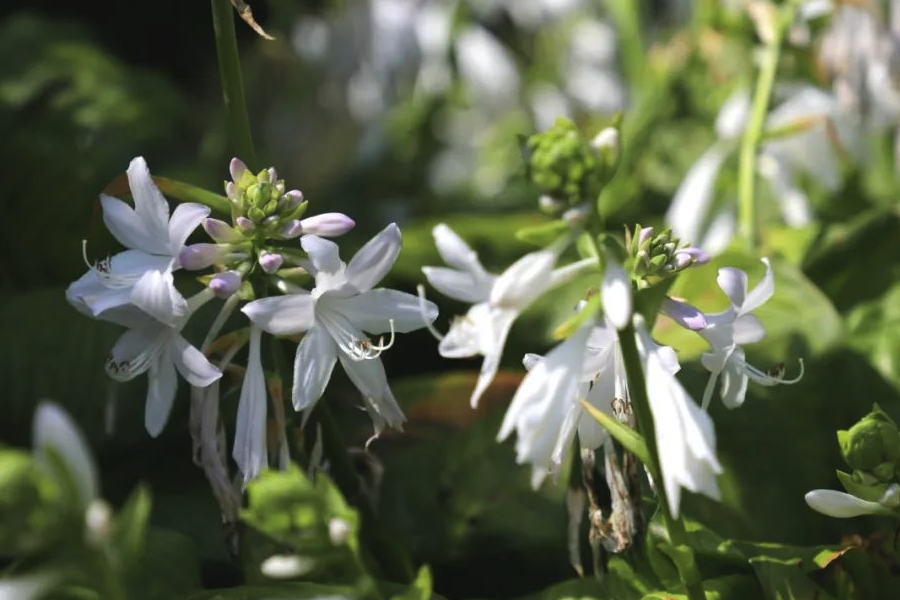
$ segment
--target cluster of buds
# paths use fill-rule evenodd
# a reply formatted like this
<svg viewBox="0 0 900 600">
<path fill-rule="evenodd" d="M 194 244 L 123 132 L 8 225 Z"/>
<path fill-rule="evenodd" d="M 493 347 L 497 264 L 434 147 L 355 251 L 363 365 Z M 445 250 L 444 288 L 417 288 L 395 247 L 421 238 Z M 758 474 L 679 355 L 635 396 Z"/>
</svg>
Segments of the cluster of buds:
<svg viewBox="0 0 900 600">
<path fill-rule="evenodd" d="M 657 235 L 652 227 L 643 227 L 636 225 L 633 232 L 626 230 L 625 244 L 628 257 L 625 265 L 638 282 L 639 287 L 648 287 L 683 270 L 696 264 L 706 264 L 709 260 L 708 254 L 699 248 L 690 245 L 673 236 L 671 229 L 667 228 Z"/>
<path fill-rule="evenodd" d="M 853 471 L 851 477 L 853 482 L 868 487 L 877 487 L 882 494 L 887 486 L 898 481 L 898 471 L 897 467 L 900 462 L 900 433 L 895 422 L 876 403 L 872 411 L 849 429 L 838 431 L 837 435 L 843 458 Z"/>
<path fill-rule="evenodd" d="M 544 210 L 554 213 L 585 201 L 596 199 L 604 186 L 612 176 L 618 161 L 618 131 L 614 128 L 606 128 L 591 141 L 585 140 L 570 119 L 559 118 L 551 129 L 528 137 L 523 150 L 525 155 L 529 178 L 539 188 L 543 195 L 541 205 Z"/>
<path fill-rule="evenodd" d="M 295 251 L 286 250 L 278 245 L 281 241 L 307 234 L 329 237 L 339 236 L 353 228 L 355 222 L 343 213 L 325 213 L 301 219 L 309 204 L 299 190 L 285 191 L 284 181 L 279 179 L 274 168 L 265 169 L 254 175 L 240 159 L 232 159 L 230 166 L 232 181 L 225 183 L 225 190 L 232 206 L 233 225 L 213 218 L 204 220 L 203 227 L 215 243 L 202 243 L 186 246 L 178 257 L 183 268 L 197 271 L 217 264 L 219 272 L 205 278 L 210 289 L 219 297 L 226 298 L 237 292 L 246 275 L 259 266 L 266 274 L 272 274 L 291 264 Z"/>
</svg>

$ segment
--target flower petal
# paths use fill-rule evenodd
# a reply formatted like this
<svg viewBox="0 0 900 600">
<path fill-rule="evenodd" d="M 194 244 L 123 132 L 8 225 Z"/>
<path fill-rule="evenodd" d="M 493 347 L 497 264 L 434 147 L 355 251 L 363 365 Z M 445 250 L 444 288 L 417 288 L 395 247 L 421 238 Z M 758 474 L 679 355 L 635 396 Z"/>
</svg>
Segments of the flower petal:
<svg viewBox="0 0 900 600">
<path fill-rule="evenodd" d="M 306 332 L 297 349 L 294 364 L 294 375 L 292 391 L 292 401 L 296 411 L 302 411 L 311 408 L 323 394 L 332 373 L 337 357 L 337 348 L 334 341 L 325 329 L 319 326 L 314 326 Z"/>
<path fill-rule="evenodd" d="M 736 318 L 732 326 L 733 328 L 733 342 L 740 345 L 757 342 L 761 340 L 765 337 L 765 330 L 757 317 L 752 314 L 746 313 Z"/>
<path fill-rule="evenodd" d="M 131 161 L 127 171 L 129 185 L 134 202 L 136 215 L 145 226 L 147 233 L 165 246 L 169 240 L 168 233 L 169 210 L 168 203 L 152 179 L 146 162 L 143 157 L 137 157 Z"/>
<path fill-rule="evenodd" d="M 661 312 L 672 319 L 681 326 L 692 331 L 699 331 L 707 326 L 706 316 L 697 308 L 685 302 L 678 301 L 671 298 L 666 298 L 663 302 L 661 308 Z"/>
<path fill-rule="evenodd" d="M 859 516 L 877 514 L 895 516 L 894 512 L 878 503 L 864 500 L 843 492 L 832 490 L 819 489 L 808 492 L 805 496 L 805 501 L 812 509 L 825 515 L 837 518 L 847 518 Z"/>
<path fill-rule="evenodd" d="M 169 351 L 175 366 L 183 378 L 194 387 L 203 388 L 222 377 L 222 372 L 208 360 L 202 352 L 192 345 L 181 335 L 174 334 L 169 341 Z"/>
<path fill-rule="evenodd" d="M 491 291 L 490 302 L 495 305 L 522 310 L 543 293 L 547 288 L 558 253 L 555 249 L 548 248 L 526 254 L 511 265 L 497 278 Z"/>
<path fill-rule="evenodd" d="M 150 365 L 148 375 L 148 389 L 145 407 L 145 426 L 149 434 L 153 437 L 157 437 L 163 429 L 170 415 L 177 389 L 177 377 L 170 350 L 170 346 L 166 344 L 156 358 Z"/>
<path fill-rule="evenodd" d="M 465 302 L 474 303 L 487 301 L 490 294 L 492 286 L 495 280 L 495 276 L 478 277 L 469 272 L 459 271 L 443 267 L 432 267 L 424 266 L 422 270 L 428 281 L 433 287 L 446 296 Z"/>
<path fill-rule="evenodd" d="M 720 142 L 705 152 L 690 169 L 675 193 L 665 217 L 665 221 L 672 229 L 676 236 L 692 242 L 697 242 L 701 239 L 704 225 L 714 200 L 715 183 L 720 169 L 731 148 L 731 144 Z"/>
<path fill-rule="evenodd" d="M 172 329 L 157 323 L 155 327 L 150 326 L 128 330 L 121 335 L 113 347 L 107 360 L 106 371 L 110 376 L 118 381 L 128 381 L 147 371 L 162 351 L 164 346 L 167 342 Z"/>
<path fill-rule="evenodd" d="M 718 270 L 717 281 L 720 287 L 730 299 L 733 309 L 739 313 L 746 300 L 748 284 L 747 274 L 743 271 L 739 269 L 731 267 L 725 267 Z"/>
<path fill-rule="evenodd" d="M 169 255 L 177 258 L 179 254 L 189 236 L 210 213 L 210 209 L 200 204 L 192 203 L 182 203 L 176 207 L 168 224 Z"/>
<path fill-rule="evenodd" d="M 458 270 L 476 275 L 486 274 L 476 252 L 446 224 L 441 223 L 434 227 L 432 231 L 437 249 L 446 264 Z"/>
<path fill-rule="evenodd" d="M 488 327 L 478 331 L 481 349 L 484 359 L 475 388 L 470 398 L 470 403 L 473 408 L 477 407 L 479 399 L 487 389 L 494 378 L 497 372 L 507 336 L 513 322 L 518 314 L 513 311 L 505 310 L 493 310 Z"/>
<path fill-rule="evenodd" d="M 232 455 L 244 477 L 244 484 L 257 477 L 268 464 L 266 437 L 267 400 L 265 382 L 260 355 L 261 329 L 251 325 L 248 361 L 239 401 L 234 446 Z"/>
<path fill-rule="evenodd" d="M 153 270 L 146 272 L 135 285 L 130 294 L 131 303 L 162 323 L 169 325 L 173 325 L 186 316 L 188 312 L 187 302 L 174 286 L 172 273 L 168 269 L 164 272 Z"/>
<path fill-rule="evenodd" d="M 279 296 L 263 298 L 249 303 L 241 309 L 255 325 L 270 333 L 277 335 L 291 335 L 307 330 L 312 327 L 315 322 L 315 301 L 311 295 L 305 291 Z"/>
<path fill-rule="evenodd" d="M 33 426 L 33 442 L 36 458 L 51 468 L 55 463 L 55 459 L 63 462 L 78 493 L 77 504 L 83 511 L 98 495 L 99 488 L 97 470 L 85 438 L 71 418 L 62 407 L 53 402 L 43 401 L 38 406 L 35 414 Z M 54 459 L 50 459 L 45 455 L 48 448 L 54 452 Z"/>
<path fill-rule="evenodd" d="M 720 392 L 723 403 L 727 408 L 733 409 L 742 405 L 745 399 L 748 385 L 748 376 L 741 367 L 744 357 L 743 351 L 738 347 L 732 354 L 730 360 L 727 361 L 725 368 L 721 373 L 721 387 Z"/>
<path fill-rule="evenodd" d="M 767 301 L 774 293 L 774 275 L 768 258 L 762 258 L 761 261 L 766 267 L 766 272 L 763 278 L 747 295 L 741 306 L 740 314 L 745 314 L 757 308 Z M 745 280 L 744 288 L 746 291 L 746 275 Z"/>
<path fill-rule="evenodd" d="M 389 387 L 383 365 L 379 357 L 367 360 L 355 360 L 343 352 L 338 352 L 338 357 L 349 378 L 360 391 L 366 400 L 370 409 L 374 411 L 378 418 L 393 427 L 399 428 L 405 418 Z M 378 428 L 376 419 L 376 430 Z"/>
<path fill-rule="evenodd" d="M 630 323 L 632 308 L 632 291 L 630 278 L 621 265 L 608 257 L 601 286 L 601 295 L 605 312 L 610 321 L 619 331 Z"/>
<path fill-rule="evenodd" d="M 325 239 L 315 235 L 306 235 L 301 238 L 301 245 L 303 249 L 308 255 L 313 268 L 312 273 L 315 276 L 321 273 L 327 273 L 332 274 L 340 272 L 343 268 L 343 264 L 339 256 L 339 249 L 336 243 Z"/>
<path fill-rule="evenodd" d="M 318 306 L 320 311 L 324 309 L 337 311 L 358 328 L 371 334 L 387 333 L 392 329 L 389 321 L 393 320 L 393 328 L 396 332 L 404 333 L 420 329 L 426 326 L 419 297 L 395 290 L 379 288 L 346 298 L 340 298 L 324 296 L 320 297 Z M 436 319 L 438 312 L 437 305 L 425 300 L 425 316 L 430 324 Z"/>
<path fill-rule="evenodd" d="M 110 233 L 126 248 L 135 249 L 154 254 L 168 254 L 168 237 L 158 239 L 148 232 L 146 224 L 142 222 L 134 210 L 123 201 L 106 195 L 101 195 L 100 199 L 103 212 L 103 220 Z"/>
<path fill-rule="evenodd" d="M 346 272 L 347 281 L 361 292 L 368 291 L 384 277 L 393 265 L 399 253 L 401 245 L 401 235 L 400 230 L 396 224 L 392 223 L 376 235 L 360 249 L 347 265 Z"/>
</svg>

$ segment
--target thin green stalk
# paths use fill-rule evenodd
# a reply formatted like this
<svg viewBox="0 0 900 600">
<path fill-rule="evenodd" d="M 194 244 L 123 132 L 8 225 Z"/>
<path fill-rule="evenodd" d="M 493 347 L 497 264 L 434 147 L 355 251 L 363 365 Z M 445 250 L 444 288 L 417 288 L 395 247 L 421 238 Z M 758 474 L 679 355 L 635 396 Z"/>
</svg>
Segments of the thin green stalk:
<svg viewBox="0 0 900 600">
<path fill-rule="evenodd" d="M 221 82 L 228 121 L 228 129 L 237 154 L 251 169 L 258 168 L 249 122 L 234 24 L 234 8 L 229 0 L 211 0 L 213 22 Z"/>
<path fill-rule="evenodd" d="M 756 164 L 759 145 L 762 139 L 766 116 L 768 111 L 784 39 L 789 28 L 793 22 L 798 2 L 791 0 L 776 15 L 772 36 L 765 49 L 757 80 L 752 103 L 750 118 L 741 141 L 739 164 L 739 233 L 751 250 L 758 245 L 758 230 L 755 192 Z"/>
<path fill-rule="evenodd" d="M 645 465 L 656 484 L 656 491 L 660 502 L 660 506 L 672 544 L 676 546 L 686 546 L 685 539 L 686 534 L 682 521 L 671 514 L 661 473 L 658 450 L 655 437 L 654 420 L 646 390 L 643 370 L 636 341 L 634 325 L 629 324 L 618 335 L 628 382 L 629 395 L 636 420 L 638 430 L 642 435 L 648 448 L 653 464 Z M 689 600 L 705 600 L 705 595 L 700 582 L 690 582 L 684 581 Z M 698 572 L 695 563 L 691 571 Z"/>
</svg>

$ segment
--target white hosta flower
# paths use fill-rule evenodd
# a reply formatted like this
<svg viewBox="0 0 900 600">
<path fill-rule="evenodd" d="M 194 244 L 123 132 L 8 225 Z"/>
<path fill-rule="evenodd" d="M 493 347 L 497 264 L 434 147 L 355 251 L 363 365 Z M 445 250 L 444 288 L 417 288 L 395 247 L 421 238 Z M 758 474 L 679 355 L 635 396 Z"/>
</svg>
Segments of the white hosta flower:
<svg viewBox="0 0 900 600">
<path fill-rule="evenodd" d="M 625 327 L 631 321 L 632 307 L 632 298 L 631 279 L 623 267 L 610 257 L 607 257 L 607 263 L 603 276 L 601 287 L 601 294 L 604 310 L 611 323 L 619 330 Z"/>
<path fill-rule="evenodd" d="M 419 298 L 410 294 L 384 288 L 372 289 L 389 271 L 400 251 L 401 237 L 399 228 L 392 223 L 372 239 L 346 264 L 340 260 L 335 242 L 312 235 L 303 236 L 301 243 L 309 258 L 308 270 L 316 278 L 313 291 L 299 290 L 295 293 L 253 301 L 241 309 L 256 326 L 274 335 L 291 335 L 306 332 L 298 347 L 295 360 L 292 396 L 295 409 L 309 413 L 324 391 L 336 362 L 340 361 L 349 377 L 364 396 L 367 408 L 374 421 L 377 435 L 385 424 L 399 428 L 404 418 L 389 387 L 379 354 L 390 345 L 373 344 L 363 332 L 374 335 L 415 330 L 426 326 L 422 312 L 429 323 L 437 317 L 437 307 L 429 302 L 422 310 Z"/>
<path fill-rule="evenodd" d="M 581 448 L 596 449 L 609 439 L 608 433 L 590 416 L 585 415 L 580 400 L 584 399 L 600 410 L 613 415 L 612 404 L 616 398 L 628 399 L 627 383 L 615 329 L 609 325 L 593 327 L 587 324 L 544 356 L 526 355 L 524 362 L 529 371 L 519 387 L 507 412 L 498 435 L 498 441 L 504 441 L 514 429 L 517 435 L 516 450 L 518 463 L 528 463 L 533 466 L 532 484 L 536 489 L 548 473 L 556 473 L 577 431 Z"/>
<path fill-rule="evenodd" d="M 125 305 L 132 304 L 161 322 L 171 325 L 184 318 L 188 310 L 186 301 L 174 286 L 172 272 L 179 267 L 178 258 L 188 236 L 209 213 L 209 208 L 198 204 L 188 203 L 179 204 L 170 217 L 168 204 L 152 180 L 146 163 L 141 156 L 131 160 L 127 173 L 129 184 L 134 201 L 134 208 L 113 197 L 101 195 L 104 222 L 114 237 L 128 249 L 98 263 L 66 290 L 67 300 L 83 313 L 95 318 L 104 311 Z"/>
<path fill-rule="evenodd" d="M 654 431 L 662 480 L 671 514 L 678 517 L 682 488 L 720 500 L 720 494 L 716 477 L 724 471 L 716 458 L 714 426 L 709 415 L 699 407 L 676 379 L 675 374 L 680 368 L 674 351 L 670 347 L 659 346 L 653 341 L 640 314 L 634 317 L 638 345 L 644 368 L 646 390 L 654 422 Z"/>
<path fill-rule="evenodd" d="M 731 306 L 723 312 L 706 315 L 707 326 L 699 332 L 713 349 L 701 357 L 702 365 L 712 373 L 703 395 L 702 407 L 707 408 L 718 380 L 721 376 L 721 387 L 720 394 L 724 404 L 731 409 L 740 406 L 744 401 L 749 379 L 766 386 L 796 383 L 803 375 L 801 360 L 801 372 L 795 379 L 787 380 L 780 374 L 770 375 L 747 363 L 742 345 L 759 341 L 766 335 L 762 325 L 752 311 L 768 300 L 774 292 L 774 276 L 768 259 L 762 258 L 767 270 L 765 276 L 752 290 L 748 291 L 748 278 L 746 273 L 739 269 L 727 267 L 719 270 L 717 281 L 731 301 Z"/>
<path fill-rule="evenodd" d="M 127 381 L 148 372 L 148 388 L 145 409 L 145 426 L 151 436 L 157 437 L 164 427 L 172 408 L 177 389 L 177 372 L 193 386 L 202 388 L 221 378 L 221 371 L 212 364 L 201 351 L 190 344 L 180 333 L 184 321 L 177 326 L 171 326 L 161 322 L 131 306 L 126 305 L 104 311 L 99 318 L 127 327 L 128 331 L 121 335 L 113 347 L 107 360 L 106 371 L 113 378 L 119 381 Z"/>
<path fill-rule="evenodd" d="M 892 483 L 878 501 L 867 501 L 847 493 L 834 490 L 819 489 L 808 492 L 805 496 L 806 503 L 813 509 L 825 515 L 837 518 L 848 518 L 866 515 L 880 515 L 898 517 L 896 510 L 900 504 L 900 485 Z"/>
<path fill-rule="evenodd" d="M 423 266 L 423 272 L 431 285 L 449 297 L 473 304 L 465 316 L 456 318 L 438 346 L 440 354 L 447 358 L 461 358 L 482 355 L 484 360 L 470 404 L 474 407 L 495 376 L 509 330 L 518 315 L 546 291 L 596 264 L 591 258 L 559 269 L 552 269 L 563 246 L 557 245 L 527 254 L 514 263 L 500 276 L 485 271 L 476 253 L 445 224 L 440 224 L 432 230 L 438 250 L 444 260 L 451 268 Z"/>
<path fill-rule="evenodd" d="M 244 484 L 256 478 L 268 464 L 266 434 L 267 399 L 265 380 L 260 353 L 260 346 L 262 330 L 251 324 L 250 331 L 248 361 L 242 385 L 238 408 L 233 456 L 237 465 L 244 477 Z"/>
</svg>

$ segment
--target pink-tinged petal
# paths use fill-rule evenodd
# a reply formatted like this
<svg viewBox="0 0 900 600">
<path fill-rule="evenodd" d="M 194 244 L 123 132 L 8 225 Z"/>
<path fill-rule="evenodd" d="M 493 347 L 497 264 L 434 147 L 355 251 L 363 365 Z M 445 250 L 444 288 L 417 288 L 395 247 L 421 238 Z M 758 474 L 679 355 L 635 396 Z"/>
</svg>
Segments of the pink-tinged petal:
<svg viewBox="0 0 900 600">
<path fill-rule="evenodd" d="M 337 352 L 338 357 L 349 378 L 359 390 L 369 405 L 370 409 L 385 423 L 396 428 L 400 427 L 405 418 L 390 389 L 382 362 L 379 358 L 357 361 L 342 352 Z"/>
<path fill-rule="evenodd" d="M 736 344 L 742 345 L 761 341 L 765 336 L 765 331 L 759 319 L 754 314 L 743 314 L 734 321 L 733 325 L 734 335 L 733 339 Z"/>
<path fill-rule="evenodd" d="M 774 293 L 774 275 L 769 261 L 766 257 L 760 260 L 766 265 L 766 272 L 763 278 L 747 295 L 740 311 L 741 314 L 745 314 L 757 308 L 767 301 Z"/>
<path fill-rule="evenodd" d="M 34 418 L 33 431 L 33 443 L 36 458 L 52 469 L 58 460 L 62 460 L 78 493 L 77 504 L 83 511 L 97 497 L 99 489 L 97 471 L 88 445 L 83 435 L 63 408 L 52 402 L 44 401 L 39 404 Z M 53 458 L 46 456 L 47 448 L 54 452 Z"/>
<path fill-rule="evenodd" d="M 303 249 L 308 255 L 314 269 L 314 275 L 320 272 L 332 274 L 341 271 L 343 264 L 339 256 L 339 248 L 335 242 L 313 235 L 301 237 L 301 245 Z"/>
<path fill-rule="evenodd" d="M 719 269 L 717 280 L 720 287 L 730 299 L 733 309 L 739 313 L 741 312 L 741 308 L 744 304 L 747 293 L 748 281 L 747 274 L 740 269 L 729 267 Z"/>
<path fill-rule="evenodd" d="M 261 329 L 251 326 L 248 361 L 240 396 L 237 416 L 233 456 L 244 478 L 244 484 L 256 478 L 268 464 L 266 432 L 267 399 L 265 381 L 260 355 Z"/>
<path fill-rule="evenodd" d="M 194 387 L 202 388 L 221 378 L 222 374 L 220 370 L 212 364 L 202 352 L 192 345 L 181 335 L 176 334 L 171 337 L 169 348 L 171 359 L 181 376 Z"/>
<path fill-rule="evenodd" d="M 207 243 L 199 243 L 186 246 L 179 252 L 177 264 L 181 267 L 188 270 L 198 270 L 205 269 L 220 261 L 227 252 L 228 248 L 219 244 Z"/>
<path fill-rule="evenodd" d="M 168 237 L 159 237 L 149 232 L 146 223 L 142 222 L 134 210 L 123 201 L 106 195 L 101 195 L 100 199 L 103 211 L 103 220 L 107 228 L 118 241 L 124 246 L 131 249 L 136 249 L 153 254 L 168 254 Z"/>
<path fill-rule="evenodd" d="M 426 267 L 421 268 L 430 285 L 446 296 L 469 303 L 483 302 L 488 300 L 495 277 L 491 275 L 480 276 L 466 271 L 462 271 L 441 267 Z"/>
<path fill-rule="evenodd" d="M 401 234 L 398 226 L 392 223 L 376 235 L 359 250 L 347 265 L 346 272 L 347 281 L 361 292 L 368 291 L 384 277 L 393 265 L 400 251 L 401 243 Z"/>
<path fill-rule="evenodd" d="M 630 323 L 632 310 L 632 291 L 630 278 L 621 265 L 608 258 L 601 286 L 601 295 L 606 316 L 616 329 L 620 330 Z"/>
<path fill-rule="evenodd" d="M 162 323 L 172 325 L 185 317 L 188 311 L 187 302 L 174 286 L 173 277 L 170 271 L 163 272 L 154 270 L 146 272 L 135 285 L 131 292 L 131 303 Z"/>
<path fill-rule="evenodd" d="M 145 407 L 145 426 L 149 434 L 153 437 L 157 437 L 162 431 L 170 415 L 177 389 L 177 377 L 169 347 L 167 344 L 150 366 L 148 374 L 148 389 Z"/>
<path fill-rule="evenodd" d="M 169 256 L 178 256 L 187 239 L 190 235 L 210 213 L 209 207 L 194 203 L 182 203 L 176 207 L 168 224 L 170 250 Z"/>
<path fill-rule="evenodd" d="M 434 227 L 432 231 L 438 251 L 446 264 L 459 270 L 475 274 L 483 274 L 484 270 L 475 251 L 470 247 L 446 224 L 441 223 Z"/>
<path fill-rule="evenodd" d="M 436 319 L 438 312 L 437 306 L 426 300 L 423 318 L 422 302 L 417 296 L 394 290 L 379 288 L 346 298 L 322 297 L 319 300 L 320 311 L 324 309 L 337 311 L 358 328 L 371 334 L 378 334 L 390 332 L 392 326 L 390 322 L 392 319 L 394 332 L 405 333 L 426 327 L 426 322 L 431 323 Z"/>
<path fill-rule="evenodd" d="M 300 221 L 300 226 L 304 234 L 310 234 L 325 237 L 334 237 L 342 235 L 348 232 L 355 226 L 355 222 L 348 216 L 342 213 L 332 212 L 334 213 L 324 213 L 305 218 Z"/>
<path fill-rule="evenodd" d="M 222 220 L 211 218 L 206 218 L 202 224 L 204 229 L 213 240 L 219 243 L 226 243 L 242 241 L 244 237 L 229 224 Z"/>
<path fill-rule="evenodd" d="M 292 391 L 292 399 L 295 410 L 300 411 L 311 409 L 322 395 L 330 379 L 337 357 L 337 348 L 334 341 L 322 327 L 317 326 L 311 328 L 304 336 L 298 347 L 294 364 L 294 375 Z"/>
<path fill-rule="evenodd" d="M 295 293 L 282 296 L 269 297 L 253 301 L 244 306 L 242 310 L 255 325 L 270 333 L 277 335 L 292 335 L 310 329 L 315 323 L 315 301 L 309 293 L 304 291 L 303 293 Z"/>
<path fill-rule="evenodd" d="M 106 371 L 110 376 L 118 381 L 128 381 L 147 371 L 153 362 L 157 361 L 159 356 L 167 342 L 171 329 L 157 323 L 157 327 L 149 327 L 137 329 L 130 329 L 121 335 L 113 347 L 106 363 Z"/>
<path fill-rule="evenodd" d="M 263 251 L 259 256 L 258 261 L 263 270 L 268 274 L 272 274 L 279 270 L 285 258 L 280 254 Z"/>
<path fill-rule="evenodd" d="M 705 315 L 695 307 L 685 302 L 677 301 L 667 297 L 663 302 L 661 312 L 683 327 L 693 331 L 698 331 L 704 328 L 708 325 Z"/>
<path fill-rule="evenodd" d="M 245 163 L 236 157 L 231 159 L 229 166 L 230 175 L 231 175 L 233 182 L 239 182 L 243 176 L 247 169 Z"/>
<path fill-rule="evenodd" d="M 136 215 L 145 225 L 146 231 L 155 238 L 160 238 L 164 243 L 168 242 L 169 207 L 166 200 L 152 179 L 146 162 L 143 157 L 137 157 L 131 161 L 127 171 L 129 185 L 134 202 Z"/>
<path fill-rule="evenodd" d="M 236 293 L 240 287 L 241 281 L 241 275 L 235 271 L 226 271 L 213 276 L 208 285 L 209 289 L 218 297 L 222 299 L 226 299 Z"/>
<path fill-rule="evenodd" d="M 843 492 L 832 490 L 819 489 L 808 492 L 805 496 L 805 501 L 813 510 L 835 518 L 849 518 L 867 515 L 876 515 L 897 516 L 894 512 L 878 503 L 864 500 Z"/>
</svg>

